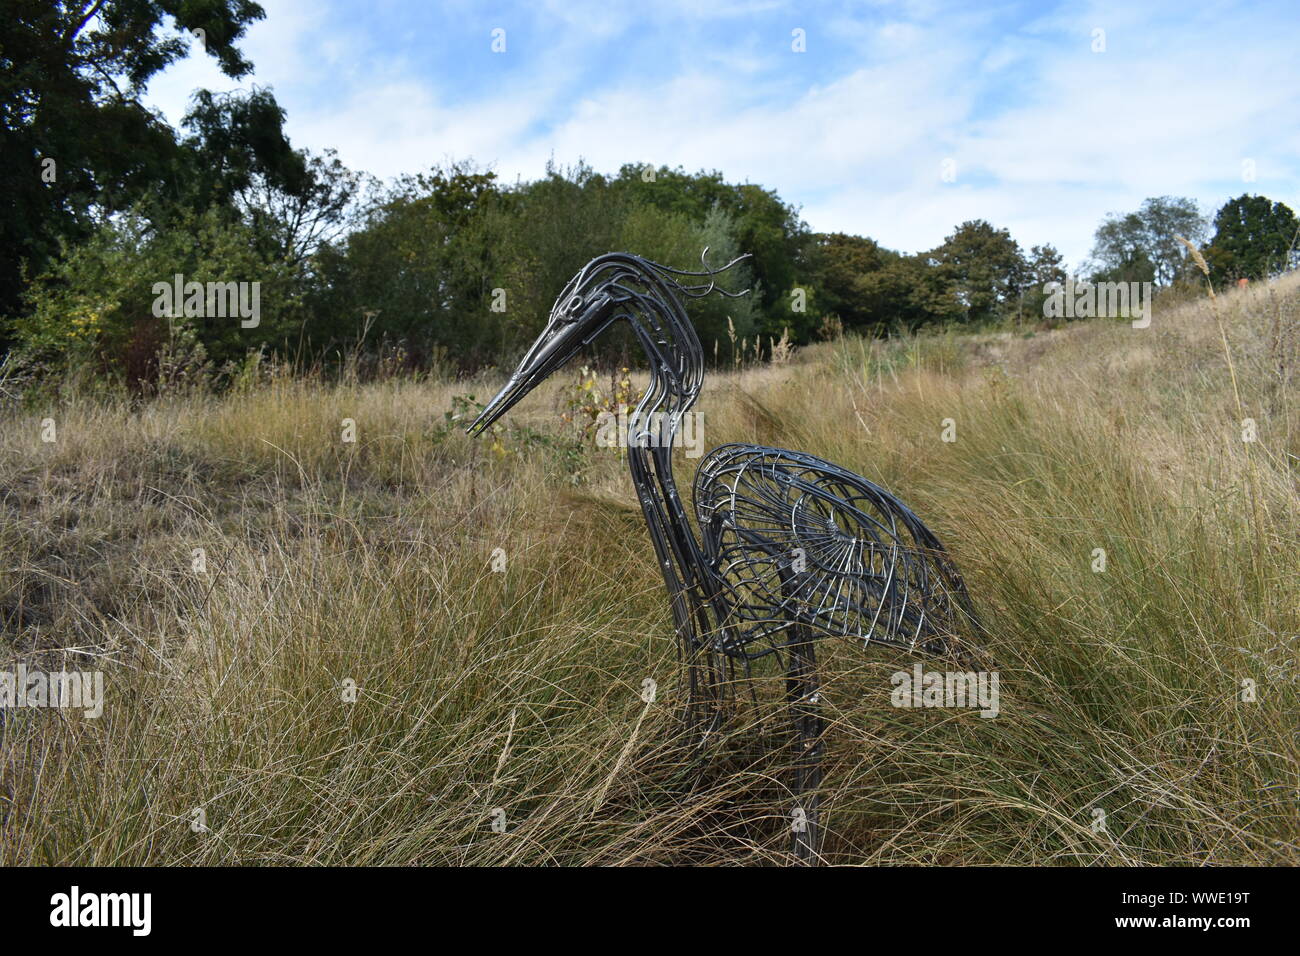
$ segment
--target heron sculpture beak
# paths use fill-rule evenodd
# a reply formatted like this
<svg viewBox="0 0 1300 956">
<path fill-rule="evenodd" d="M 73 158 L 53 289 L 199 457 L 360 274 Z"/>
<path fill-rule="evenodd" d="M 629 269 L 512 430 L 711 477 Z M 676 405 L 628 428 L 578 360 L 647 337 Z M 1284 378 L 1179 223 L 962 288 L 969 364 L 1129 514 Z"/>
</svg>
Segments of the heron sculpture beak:
<svg viewBox="0 0 1300 956">
<path fill-rule="evenodd" d="M 588 300 L 579 295 L 569 296 L 553 308 L 548 324 L 504 386 L 487 405 L 475 421 L 466 428 L 467 435 L 476 436 L 481 434 L 551 374 L 565 364 L 584 346 L 590 343 L 614 320 L 615 300 L 607 292 L 599 291 Z"/>
</svg>

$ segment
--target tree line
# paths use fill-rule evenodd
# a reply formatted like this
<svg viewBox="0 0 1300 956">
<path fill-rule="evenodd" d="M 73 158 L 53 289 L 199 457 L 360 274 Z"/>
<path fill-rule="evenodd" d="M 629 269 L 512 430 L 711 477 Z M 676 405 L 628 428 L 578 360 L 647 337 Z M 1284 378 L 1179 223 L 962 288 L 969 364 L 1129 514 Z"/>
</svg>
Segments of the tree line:
<svg viewBox="0 0 1300 956">
<path fill-rule="evenodd" d="M 550 164 L 538 180 L 509 182 L 467 160 L 382 182 L 345 167 L 335 153 L 296 149 L 284 132 L 285 113 L 269 90 L 196 94 L 178 130 L 141 103 L 149 78 L 195 49 L 213 57 L 230 78 L 252 72 L 236 45 L 263 10 L 248 0 L 51 3 L 47 0 L 14 0 L 0 26 L 0 180 L 9 200 L 0 216 L 0 350 L 16 362 L 62 374 L 94 375 L 148 389 L 164 373 L 200 368 L 228 380 L 254 355 L 270 352 L 303 364 L 334 362 L 355 349 L 385 350 L 413 368 L 438 364 L 465 369 L 506 362 L 537 334 L 558 291 L 585 261 L 608 250 L 626 249 L 678 268 L 697 268 L 705 246 L 714 265 L 750 253 L 728 282 L 754 291 L 742 299 L 704 298 L 691 307 L 705 350 L 728 362 L 741 344 L 759 351 L 782 335 L 797 345 L 844 331 L 875 335 L 930 326 L 1041 319 L 1045 285 L 1067 277 L 1061 255 L 1051 244 L 1022 249 L 1007 231 L 980 219 L 962 223 L 936 248 L 909 256 L 862 236 L 814 232 L 772 188 L 728 181 L 722 173 L 629 163 L 613 173 Z M 1226 203 L 1209 223 L 1190 199 L 1153 197 L 1134 212 L 1109 216 L 1097 230 L 1090 273 L 1094 279 L 1172 285 L 1188 277 L 1186 251 L 1175 234 L 1201 243 L 1215 282 L 1271 276 L 1296 266 L 1297 220 L 1290 208 L 1260 196 L 1244 195 Z M 253 286 L 259 308 L 254 322 L 211 313 L 211 288 Z M 158 303 L 173 284 L 209 290 L 191 301 Z M 612 360 L 630 344 L 615 337 L 605 346 Z"/>
</svg>

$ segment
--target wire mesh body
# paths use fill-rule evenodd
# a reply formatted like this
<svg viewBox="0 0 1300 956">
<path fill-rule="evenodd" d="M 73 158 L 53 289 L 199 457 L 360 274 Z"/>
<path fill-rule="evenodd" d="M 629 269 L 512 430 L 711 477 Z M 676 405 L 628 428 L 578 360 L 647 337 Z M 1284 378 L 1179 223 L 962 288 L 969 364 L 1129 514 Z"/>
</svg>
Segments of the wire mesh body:
<svg viewBox="0 0 1300 956">
<path fill-rule="evenodd" d="M 895 496 L 860 476 L 809 454 L 749 444 L 732 444 L 717 448 L 699 464 L 694 489 L 695 507 L 712 576 L 730 608 L 726 627 L 715 636 L 717 649 L 726 654 L 757 658 L 787 643 L 792 625 L 804 624 L 814 636 L 843 636 L 937 654 L 948 653 L 972 610 L 964 583 L 937 537 Z"/>
</svg>

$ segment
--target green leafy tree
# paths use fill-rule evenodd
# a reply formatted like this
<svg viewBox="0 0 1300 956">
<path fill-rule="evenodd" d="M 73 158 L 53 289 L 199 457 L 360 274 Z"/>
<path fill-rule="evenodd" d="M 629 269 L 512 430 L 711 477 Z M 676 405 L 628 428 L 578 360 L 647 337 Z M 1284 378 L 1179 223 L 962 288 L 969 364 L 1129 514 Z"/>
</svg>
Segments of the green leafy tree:
<svg viewBox="0 0 1300 956">
<path fill-rule="evenodd" d="M 283 352 L 291 348 L 303 314 L 298 279 L 294 268 L 280 258 L 260 255 L 251 227 L 231 221 L 215 206 L 201 214 L 185 213 L 171 229 L 157 230 L 140 214 L 130 211 L 104 224 L 85 241 L 71 247 L 32 283 L 27 295 L 28 308 L 12 324 L 17 347 L 27 360 L 67 372 L 86 365 L 109 379 L 119 379 L 136 388 L 147 388 L 157 375 L 159 350 L 165 346 L 184 347 L 219 366 L 240 361 L 249 351 L 269 347 Z M 246 300 L 251 306 L 256 282 L 257 310 L 256 325 L 245 326 L 238 314 L 219 315 L 205 302 L 200 314 L 186 314 L 185 302 L 160 298 L 158 284 L 172 286 L 178 273 L 185 283 L 246 283 Z"/>
<path fill-rule="evenodd" d="M 690 200 L 652 203 L 647 197 L 658 195 L 625 188 L 592 171 L 585 163 L 567 168 L 548 166 L 546 176 L 532 183 L 521 183 L 505 191 L 500 202 L 486 212 L 477 226 L 484 236 L 492 286 L 506 291 L 507 309 L 499 316 L 483 305 L 478 313 L 501 324 L 506 352 L 516 351 L 532 341 L 542 327 L 560 290 L 588 260 L 610 251 L 632 251 L 675 268 L 698 270 L 702 251 L 707 247 L 709 265 L 720 266 L 745 251 L 735 217 L 722 202 L 705 205 Z M 759 285 L 750 259 L 722 279 L 728 289 L 755 288 L 755 294 L 738 299 L 711 297 L 686 303 L 703 343 L 727 343 L 727 319 L 739 336 L 752 337 L 762 323 Z M 607 359 L 630 359 L 639 354 L 625 328 L 617 327 L 597 344 Z M 688 188 L 694 181 L 669 177 L 665 189 Z"/>
<path fill-rule="evenodd" d="M 1108 215 L 1095 233 L 1092 255 L 1094 265 L 1092 277 L 1094 281 L 1152 281 L 1167 286 L 1185 273 L 1187 268 L 1187 252 L 1176 236 L 1180 235 L 1198 244 L 1202 243 L 1208 227 L 1195 201 L 1189 198 L 1167 197 L 1147 198 L 1137 212 Z"/>
<path fill-rule="evenodd" d="M 1050 244 L 1032 246 L 1026 262 L 1026 271 L 1028 286 L 1022 290 L 1018 313 L 1018 318 L 1037 320 L 1044 316 L 1044 302 L 1049 294 L 1044 290 L 1054 283 L 1063 284 L 1067 277 L 1061 253 Z"/>
<path fill-rule="evenodd" d="M 967 322 L 989 320 L 1014 311 L 1018 304 L 1020 291 L 1027 285 L 1028 267 L 1018 245 L 1005 229 L 997 229 L 983 219 L 963 223 L 937 248 L 928 255 L 945 292 L 957 303 L 960 320 Z M 941 308 L 940 315 L 948 311 L 946 306 Z"/>
<path fill-rule="evenodd" d="M 865 314 L 873 316 L 876 331 L 914 331 L 927 325 L 959 321 L 964 313 L 961 305 L 927 253 L 890 259 L 878 270 L 863 274 L 855 281 L 854 288 Z"/>
<path fill-rule="evenodd" d="M 341 163 L 333 149 L 328 149 L 321 155 L 300 151 L 304 161 L 304 175 L 289 189 L 268 178 L 258 178 L 240 195 L 238 205 L 244 217 L 270 253 L 297 267 L 306 267 L 310 258 L 325 244 L 339 238 L 354 221 L 356 206 L 366 177 L 349 169 Z"/>
<path fill-rule="evenodd" d="M 872 239 L 839 233 L 812 235 L 810 246 L 810 256 L 815 283 L 820 293 L 820 307 L 825 313 L 838 315 L 845 328 L 863 332 L 870 332 L 888 325 L 892 318 L 889 313 L 863 284 L 865 277 L 878 272 L 900 258 L 899 254 L 883 248 Z"/>
<path fill-rule="evenodd" d="M 666 212 L 655 206 L 628 207 L 623 223 L 620 249 L 632 250 L 652 260 L 678 269 L 699 271 L 702 267 L 700 252 L 708 248 L 708 264 L 715 268 L 726 264 L 742 254 L 733 216 L 716 206 L 698 221 L 683 214 Z M 759 329 L 760 307 L 758 296 L 752 293 L 735 299 L 714 295 L 684 302 L 706 352 L 716 352 L 721 359 L 730 359 L 730 338 L 753 340 Z M 733 291 L 753 288 L 755 283 L 748 260 L 736 265 L 718 280 L 720 287 Z M 630 340 L 616 337 L 606 341 L 611 348 L 637 355 Z M 626 330 L 618 330 L 617 336 L 627 336 Z"/>
<path fill-rule="evenodd" d="M 1222 283 L 1242 278 L 1257 279 L 1271 277 L 1297 265 L 1297 251 L 1300 246 L 1300 222 L 1293 211 L 1283 203 L 1272 201 L 1264 197 L 1245 194 L 1226 203 L 1217 213 L 1214 220 L 1215 236 L 1203 251 L 1214 281 Z"/>
<path fill-rule="evenodd" d="M 488 214 L 504 201 L 494 174 L 463 163 L 400 178 L 364 210 L 356 229 L 337 241 L 322 246 L 314 257 L 306 340 L 316 353 L 329 353 L 356 343 L 363 328 L 376 337 L 404 343 L 415 362 L 425 358 L 434 347 L 446 348 L 464 361 L 487 361 L 504 347 L 503 320 L 513 306 L 510 288 L 506 290 L 504 314 L 491 312 L 495 250 L 508 238 L 508 223 Z"/>
<path fill-rule="evenodd" d="M 812 237 L 796 208 L 782 201 L 776 192 L 756 185 L 727 183 L 719 171 L 691 173 L 663 166 L 654 169 L 627 163 L 609 183 L 613 193 L 633 205 L 650 205 L 663 210 L 686 215 L 691 221 L 700 222 L 716 207 L 730 216 L 734 235 L 740 250 L 753 256 L 748 268 L 753 279 L 760 331 L 780 335 L 781 329 L 801 321 L 811 325 L 810 313 L 791 313 L 790 291 L 812 283 L 811 268 L 805 256 Z"/>
<path fill-rule="evenodd" d="M 140 102 L 148 80 L 199 44 L 229 77 L 242 77 L 252 69 L 236 47 L 248 25 L 264 16 L 261 6 L 248 0 L 86 0 L 77 3 L 46 0 L 8 0 L 0 24 L 0 191 L 8 200 L 0 215 L 0 316 L 13 314 L 21 305 L 24 276 L 41 273 L 60 252 L 62 240 L 79 241 L 93 234 L 104 215 L 130 208 L 172 174 L 178 160 L 175 133 Z"/>
</svg>

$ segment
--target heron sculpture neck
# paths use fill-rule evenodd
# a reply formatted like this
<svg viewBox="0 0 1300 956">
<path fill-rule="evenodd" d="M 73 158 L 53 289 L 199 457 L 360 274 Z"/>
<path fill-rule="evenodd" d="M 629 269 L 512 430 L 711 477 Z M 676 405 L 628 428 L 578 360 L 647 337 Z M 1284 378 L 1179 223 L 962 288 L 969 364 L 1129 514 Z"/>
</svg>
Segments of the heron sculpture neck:
<svg viewBox="0 0 1300 956">
<path fill-rule="evenodd" d="M 642 347 L 649 367 L 649 385 L 627 421 L 627 456 L 630 473 L 669 596 L 681 656 L 688 665 L 688 725 L 708 723 L 714 715 L 695 712 L 717 699 L 721 677 L 718 660 L 705 652 L 717 630 L 725 626 L 727 613 L 722 595 L 712 586 L 706 558 L 690 522 L 673 474 L 672 451 L 683 420 L 699 396 L 703 384 L 704 356 L 700 340 L 675 293 L 703 296 L 713 289 L 713 284 L 685 287 L 652 264 L 633 256 L 620 257 L 620 268 L 606 280 L 608 287 L 625 306 L 620 312 Z"/>
</svg>

